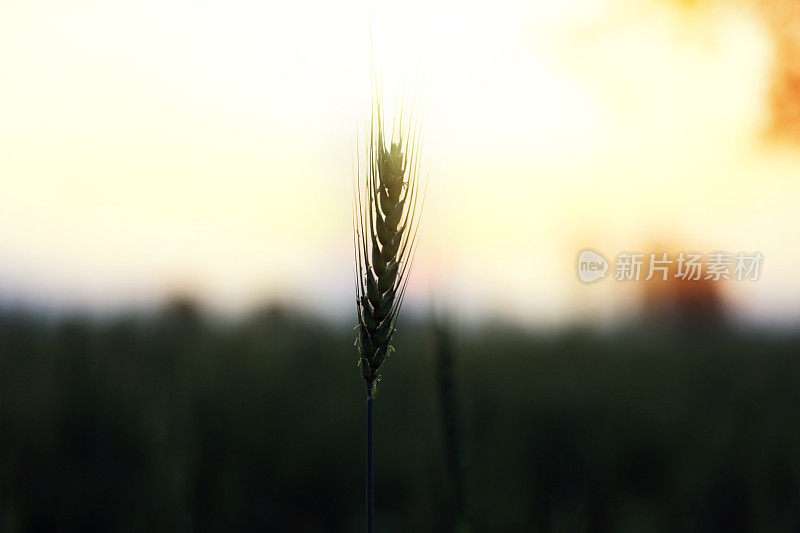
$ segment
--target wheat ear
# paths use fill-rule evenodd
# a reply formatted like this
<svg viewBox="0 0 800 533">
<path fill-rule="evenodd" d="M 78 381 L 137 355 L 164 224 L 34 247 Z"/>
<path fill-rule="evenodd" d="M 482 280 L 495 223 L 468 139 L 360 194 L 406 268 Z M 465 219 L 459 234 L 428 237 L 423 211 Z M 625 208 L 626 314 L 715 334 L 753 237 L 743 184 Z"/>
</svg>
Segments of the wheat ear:
<svg viewBox="0 0 800 533">
<path fill-rule="evenodd" d="M 383 131 L 383 119 L 380 105 L 375 105 L 367 136 L 366 158 L 367 166 L 362 177 L 360 167 L 357 171 L 354 226 L 356 274 L 356 306 L 358 318 L 356 345 L 359 351 L 359 366 L 370 398 L 374 392 L 380 369 L 393 349 L 391 343 L 404 296 L 417 239 L 420 218 L 425 194 L 420 188 L 419 150 L 421 146 L 421 120 L 412 114 L 406 121 L 401 111 L 388 146 Z"/>
<path fill-rule="evenodd" d="M 404 297 L 414 253 L 425 194 L 420 192 L 419 177 L 419 150 L 421 146 L 421 119 L 407 112 L 405 122 L 402 103 L 399 119 L 392 128 L 392 135 L 387 146 L 384 136 L 381 106 L 375 103 L 366 136 L 366 169 L 357 166 L 354 204 L 355 282 L 358 337 L 356 343 L 359 353 L 359 366 L 366 385 L 367 398 L 366 427 L 366 520 L 368 533 L 373 533 L 374 502 L 373 493 L 373 429 L 374 395 L 380 369 L 393 349 L 391 343 Z"/>
</svg>

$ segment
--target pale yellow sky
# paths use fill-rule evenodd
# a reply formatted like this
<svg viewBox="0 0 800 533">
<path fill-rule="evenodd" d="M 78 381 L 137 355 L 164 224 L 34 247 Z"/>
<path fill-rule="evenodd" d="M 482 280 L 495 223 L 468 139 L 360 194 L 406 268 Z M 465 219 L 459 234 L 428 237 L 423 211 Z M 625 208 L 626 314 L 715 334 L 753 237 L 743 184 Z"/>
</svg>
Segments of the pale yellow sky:
<svg viewBox="0 0 800 533">
<path fill-rule="evenodd" d="M 426 82 L 426 160 L 432 170 L 422 238 L 407 300 L 412 307 L 434 300 L 451 304 L 466 315 L 509 314 L 524 323 L 554 323 L 577 316 L 603 321 L 629 310 L 634 290 L 609 281 L 586 287 L 576 282 L 573 261 L 585 245 L 612 256 L 625 249 L 648 251 L 659 242 L 682 249 L 760 251 L 766 256 L 763 277 L 757 283 L 728 284 L 726 296 L 741 314 L 792 325 L 798 318 L 800 256 L 797 245 L 800 156 L 796 146 L 764 141 L 775 45 L 765 21 L 746 3 L 713 3 L 690 11 L 662 1 L 581 0 L 572 2 L 412 3 L 398 11 L 396 2 L 188 2 L 11 1 L 0 10 L 0 255 L 0 300 L 101 309 L 151 305 L 173 290 L 194 291 L 215 308 L 235 312 L 272 298 L 331 314 L 350 312 L 352 284 L 350 209 L 353 141 L 368 104 L 370 12 L 389 101 L 400 75 Z"/>
</svg>

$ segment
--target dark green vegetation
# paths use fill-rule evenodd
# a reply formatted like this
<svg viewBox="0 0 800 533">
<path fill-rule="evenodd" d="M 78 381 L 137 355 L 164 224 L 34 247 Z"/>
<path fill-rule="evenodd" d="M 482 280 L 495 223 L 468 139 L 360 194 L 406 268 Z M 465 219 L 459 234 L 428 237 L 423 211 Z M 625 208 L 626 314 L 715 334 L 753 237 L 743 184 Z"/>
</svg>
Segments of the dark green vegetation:
<svg viewBox="0 0 800 533">
<path fill-rule="evenodd" d="M 722 340 L 632 341 L 577 332 L 545 336 L 493 329 L 454 336 L 457 395 L 440 392 L 433 331 L 408 320 L 402 324 L 397 353 L 385 362 L 392 370 L 376 398 L 376 529 L 381 532 L 446 531 L 461 502 L 468 501 L 474 531 L 797 531 L 800 527 L 800 400 L 798 347 L 795 339 L 723 336 Z M 359 385 L 351 328 L 272 310 L 237 325 L 208 327 L 185 305 L 162 317 L 96 325 L 75 319 L 51 323 L 6 314 L 0 322 L 0 531 L 361 531 L 363 527 L 363 385 Z M 445 449 L 458 446 L 443 437 L 441 398 L 460 402 L 468 477 L 455 484 Z"/>
</svg>

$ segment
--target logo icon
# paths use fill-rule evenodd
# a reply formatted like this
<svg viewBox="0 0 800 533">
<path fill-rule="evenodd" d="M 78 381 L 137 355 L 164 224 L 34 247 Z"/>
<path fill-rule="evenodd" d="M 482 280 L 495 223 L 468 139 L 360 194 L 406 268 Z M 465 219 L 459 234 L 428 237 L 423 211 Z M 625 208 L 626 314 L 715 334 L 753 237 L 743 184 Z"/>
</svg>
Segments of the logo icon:
<svg viewBox="0 0 800 533">
<path fill-rule="evenodd" d="M 609 267 L 607 260 L 600 254 L 592 250 L 582 250 L 578 257 L 577 266 L 578 277 L 582 283 L 589 284 L 599 280 L 604 279 Z"/>
</svg>

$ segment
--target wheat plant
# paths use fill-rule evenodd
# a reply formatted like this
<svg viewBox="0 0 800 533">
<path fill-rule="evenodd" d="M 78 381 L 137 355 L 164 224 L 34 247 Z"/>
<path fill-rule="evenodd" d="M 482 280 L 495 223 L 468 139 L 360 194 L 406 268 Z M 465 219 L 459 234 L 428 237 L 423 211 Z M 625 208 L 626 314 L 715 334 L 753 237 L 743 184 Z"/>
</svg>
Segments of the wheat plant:
<svg viewBox="0 0 800 533">
<path fill-rule="evenodd" d="M 366 387 L 367 417 L 366 505 L 367 511 L 367 532 L 372 533 L 374 520 L 373 479 L 373 420 L 375 392 L 381 369 L 393 350 L 391 342 L 396 330 L 397 320 L 404 297 L 414 253 L 425 194 L 420 185 L 420 162 L 419 151 L 422 143 L 421 124 L 418 114 L 404 109 L 402 102 L 394 116 L 390 136 L 385 133 L 380 96 L 377 96 L 365 134 L 364 167 L 357 156 L 354 207 L 354 227 L 356 291 L 358 365 Z"/>
</svg>

